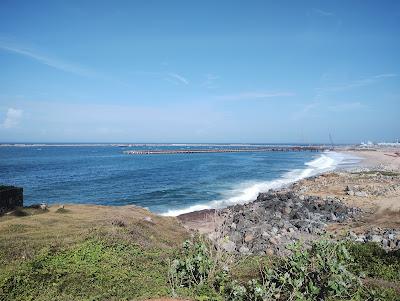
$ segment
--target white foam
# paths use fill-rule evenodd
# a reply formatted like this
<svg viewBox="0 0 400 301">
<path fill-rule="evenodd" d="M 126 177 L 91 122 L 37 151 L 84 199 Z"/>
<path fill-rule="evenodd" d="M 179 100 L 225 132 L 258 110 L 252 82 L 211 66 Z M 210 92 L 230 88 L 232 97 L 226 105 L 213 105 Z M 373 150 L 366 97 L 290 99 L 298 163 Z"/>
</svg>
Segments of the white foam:
<svg viewBox="0 0 400 301">
<path fill-rule="evenodd" d="M 326 151 L 314 160 L 305 163 L 306 168 L 302 169 L 295 169 L 286 173 L 280 178 L 274 180 L 261 182 L 251 182 L 243 183 L 237 188 L 229 192 L 227 197 L 219 200 L 214 200 L 204 204 L 198 204 L 181 209 L 171 209 L 161 215 L 166 216 L 174 216 L 200 210 L 216 208 L 221 208 L 236 204 L 240 204 L 247 203 L 256 199 L 259 193 L 269 191 L 267 190 L 281 188 L 291 184 L 299 180 L 326 172 L 334 170 L 339 167 L 357 163 L 361 160 L 356 157 L 341 153 Z"/>
</svg>

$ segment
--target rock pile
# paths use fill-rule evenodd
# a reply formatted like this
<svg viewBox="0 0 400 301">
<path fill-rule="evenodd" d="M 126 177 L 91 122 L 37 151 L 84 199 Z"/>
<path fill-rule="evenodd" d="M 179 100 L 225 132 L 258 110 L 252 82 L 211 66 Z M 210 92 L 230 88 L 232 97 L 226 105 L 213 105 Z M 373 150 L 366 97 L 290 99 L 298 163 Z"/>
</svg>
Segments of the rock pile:
<svg viewBox="0 0 400 301">
<path fill-rule="evenodd" d="M 395 250 L 400 250 L 400 231 L 395 229 L 388 229 L 374 228 L 364 232 L 366 233 L 357 234 L 353 232 L 349 232 L 348 237 L 350 240 L 363 243 L 368 242 L 374 242 L 380 244 L 384 249 L 388 251 Z"/>
<path fill-rule="evenodd" d="M 354 186 L 347 185 L 345 189 L 346 194 L 350 196 L 367 197 L 368 195 L 368 193 L 362 190 L 361 189 L 358 185 L 352 185 Z"/>
<path fill-rule="evenodd" d="M 302 240 L 306 244 L 325 232 L 325 228 L 328 223 L 341 222 L 347 219 L 356 217 L 360 211 L 358 208 L 348 208 L 338 199 L 333 197 L 321 198 L 320 197 L 299 195 L 287 190 L 259 194 L 257 200 L 249 204 L 232 206 L 218 212 L 223 221 L 216 231 L 215 237 L 226 251 L 234 253 L 251 254 L 287 254 L 286 246 L 298 240 Z"/>
</svg>

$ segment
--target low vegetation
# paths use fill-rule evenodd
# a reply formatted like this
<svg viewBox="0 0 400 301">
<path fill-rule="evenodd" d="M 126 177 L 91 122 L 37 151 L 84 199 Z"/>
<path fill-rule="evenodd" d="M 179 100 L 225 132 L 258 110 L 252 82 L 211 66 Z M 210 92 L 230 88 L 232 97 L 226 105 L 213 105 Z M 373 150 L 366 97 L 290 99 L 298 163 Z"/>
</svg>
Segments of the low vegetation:
<svg viewBox="0 0 400 301">
<path fill-rule="evenodd" d="M 400 176 L 400 174 L 399 172 L 389 171 L 381 171 L 372 170 L 368 171 L 353 172 L 350 174 L 361 175 L 377 175 L 390 176 L 395 177 Z"/>
<path fill-rule="evenodd" d="M 43 214 L 36 214 L 31 208 L 28 215 L 4 216 L 0 221 L 0 300 L 141 300 L 158 297 L 175 297 L 196 300 L 333 300 L 399 300 L 400 266 L 400 252 L 387 253 L 375 244 L 357 244 L 346 242 L 335 243 L 323 240 L 315 242 L 308 251 L 298 244 L 293 245 L 291 255 L 284 258 L 265 256 L 249 256 L 237 257 L 224 253 L 201 236 L 190 237 L 175 219 L 156 216 L 143 209 L 130 207 L 115 208 L 98 206 L 69 206 L 63 210 L 52 208 Z"/>
<path fill-rule="evenodd" d="M 44 212 L 40 209 L 24 208 L 25 215 L 7 215 L 0 218 L 0 300 L 132 300 L 171 295 L 168 283 L 168 261 L 179 248 L 188 235 L 175 219 L 159 217 L 142 208 L 132 207 L 74 206 L 70 205 L 61 210 L 55 206 Z"/>
<path fill-rule="evenodd" d="M 361 247 L 365 254 L 358 254 L 360 246 L 342 242 L 335 243 L 322 240 L 314 243 L 310 249 L 306 250 L 299 244 L 293 244 L 292 249 L 292 254 L 284 258 L 274 258 L 267 260 L 261 257 L 248 258 L 236 265 L 236 272 L 232 273 L 227 268 L 227 258 L 218 254 L 216 250 L 212 252 L 207 249 L 207 244 L 200 241 L 190 242 L 185 242 L 182 254 L 172 262 L 170 269 L 170 283 L 175 294 L 185 293 L 184 287 L 193 293 L 190 297 L 202 300 L 331 300 L 397 300 L 397 292 L 393 287 L 381 288 L 372 285 L 368 286 L 363 284 L 364 277 L 361 271 L 360 264 L 348 249 L 358 255 L 358 259 L 367 254 L 373 258 L 383 254 L 376 254 L 372 249 Z M 380 273 L 371 273 L 370 276 L 378 276 Z M 391 280 L 400 280 L 398 275 Z M 390 267 L 392 273 L 397 266 Z M 236 273 L 247 269 L 245 273 Z M 399 257 L 396 264 L 400 263 Z"/>
</svg>

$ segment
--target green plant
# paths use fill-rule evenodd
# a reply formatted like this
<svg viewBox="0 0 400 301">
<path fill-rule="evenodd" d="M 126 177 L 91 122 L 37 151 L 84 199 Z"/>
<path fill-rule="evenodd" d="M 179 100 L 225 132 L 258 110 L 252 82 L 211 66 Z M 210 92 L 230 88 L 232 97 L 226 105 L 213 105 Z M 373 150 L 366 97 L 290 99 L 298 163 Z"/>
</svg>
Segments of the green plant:
<svg viewBox="0 0 400 301">
<path fill-rule="evenodd" d="M 203 242 L 185 242 L 181 257 L 173 261 L 170 267 L 170 282 L 173 288 L 184 287 L 194 288 L 196 292 L 200 286 L 203 292 L 201 300 L 204 300 L 204 287 L 213 288 L 211 292 L 226 300 L 241 301 L 251 300 L 255 301 L 274 300 L 346 300 L 359 298 L 362 287 L 360 279 L 349 270 L 353 260 L 344 243 L 340 242 L 335 243 L 322 240 L 314 243 L 310 249 L 306 249 L 300 244 L 294 244 L 291 248 L 292 254 L 286 258 L 276 260 L 273 265 L 261 269 L 260 277 L 251 279 L 244 284 L 234 280 L 227 270 L 222 270 L 223 265 L 221 260 L 217 261 L 209 245 Z M 221 276 L 217 277 L 219 271 Z"/>
<path fill-rule="evenodd" d="M 313 300 L 325 300 L 330 298 L 351 299 L 357 294 L 361 286 L 361 282 L 359 278 L 348 269 L 353 261 L 353 259 L 346 248 L 345 244 L 341 242 L 334 243 L 324 240 L 314 242 L 310 250 L 306 250 L 299 244 L 295 244 L 291 247 L 292 255 L 282 260 L 274 267 L 266 270 L 264 278 L 266 279 L 265 284 L 268 287 L 275 287 L 273 294 L 278 295 L 280 299 Z"/>
<path fill-rule="evenodd" d="M 170 266 L 169 274 L 172 287 L 190 287 L 202 284 L 207 280 L 210 274 L 215 268 L 216 263 L 212 259 L 211 249 L 204 243 L 206 242 L 200 240 L 194 241 L 195 242 L 188 240 L 183 243 L 183 250 L 181 257 L 173 260 Z"/>
<path fill-rule="evenodd" d="M 368 277 L 379 278 L 390 281 L 400 281 L 400 250 L 388 252 L 384 250 L 376 243 L 369 242 L 367 243 L 349 243 L 348 246 L 349 251 L 355 260 L 356 264 L 351 267 L 355 273 L 364 273 Z"/>
</svg>

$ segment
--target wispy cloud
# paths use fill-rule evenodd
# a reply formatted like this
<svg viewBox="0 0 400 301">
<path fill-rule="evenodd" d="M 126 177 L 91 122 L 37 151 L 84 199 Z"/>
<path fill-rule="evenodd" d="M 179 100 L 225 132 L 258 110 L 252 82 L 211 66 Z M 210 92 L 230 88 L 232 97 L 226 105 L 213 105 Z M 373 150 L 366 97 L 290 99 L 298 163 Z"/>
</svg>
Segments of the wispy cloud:
<svg viewBox="0 0 400 301">
<path fill-rule="evenodd" d="M 0 41 L 0 49 L 20 55 L 24 56 L 51 67 L 62 71 L 76 74 L 81 76 L 90 77 L 99 77 L 99 74 L 93 71 L 75 64 L 67 62 L 44 55 L 30 49 L 8 44 Z"/>
<path fill-rule="evenodd" d="M 397 74 L 391 73 L 385 73 L 387 74 L 382 74 L 376 75 L 373 77 L 377 79 L 381 78 L 384 78 L 397 77 Z"/>
<path fill-rule="evenodd" d="M 294 96 L 295 94 L 291 92 L 245 92 L 243 93 L 242 93 L 227 95 L 218 96 L 217 98 L 221 100 L 246 100 L 263 99 L 279 97 L 287 97 Z"/>
<path fill-rule="evenodd" d="M 292 120 L 296 120 L 304 118 L 308 118 L 311 116 L 316 116 L 316 114 L 321 112 L 325 114 L 327 113 L 329 114 L 333 112 L 343 112 L 341 113 L 347 112 L 361 110 L 366 108 L 366 105 L 359 102 L 344 102 L 332 104 L 321 103 L 320 101 L 315 101 L 308 103 L 304 104 L 303 107 L 296 111 L 292 115 Z"/>
<path fill-rule="evenodd" d="M 206 78 L 204 82 L 200 85 L 208 89 L 215 89 L 217 87 L 216 82 L 220 77 L 216 75 L 212 74 L 208 74 L 204 77 Z"/>
<path fill-rule="evenodd" d="M 1 125 L 2 128 L 8 129 L 13 128 L 19 125 L 20 122 L 22 117 L 23 111 L 19 109 L 9 108 L 7 111 L 6 116 L 2 124 Z"/>
<path fill-rule="evenodd" d="M 380 74 L 356 80 L 350 81 L 346 83 L 343 83 L 335 85 L 331 85 L 327 87 L 320 88 L 316 88 L 317 92 L 333 92 L 340 91 L 366 86 L 377 83 L 378 82 L 384 79 L 389 78 L 397 77 L 398 75 L 394 73 L 387 73 L 383 74 Z"/>
<path fill-rule="evenodd" d="M 320 16 L 330 17 L 335 15 L 334 13 L 327 11 L 317 8 L 314 8 L 312 9 L 313 13 L 314 13 Z"/>
<path fill-rule="evenodd" d="M 312 111 L 320 105 L 320 103 L 316 101 L 314 101 L 304 105 L 301 109 L 296 111 L 292 114 L 292 118 L 293 120 L 297 120 L 308 116 L 311 111 Z"/>
<path fill-rule="evenodd" d="M 182 84 L 187 85 L 189 84 L 189 82 L 186 78 L 179 74 L 173 72 L 170 72 L 166 73 L 166 76 L 168 76 L 168 78 L 173 80 L 177 82 Z"/>
<path fill-rule="evenodd" d="M 148 76 L 162 80 L 163 80 L 167 81 L 176 85 L 187 85 L 189 84 L 189 80 L 183 76 L 175 72 L 171 72 L 151 71 L 133 71 L 132 73 L 137 75 L 144 76 Z"/>
<path fill-rule="evenodd" d="M 329 110 L 335 112 L 341 112 L 359 110 L 365 108 L 365 107 L 366 106 L 359 102 L 345 102 L 347 103 L 343 103 L 332 105 L 327 107 L 328 109 Z"/>
</svg>

